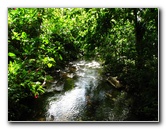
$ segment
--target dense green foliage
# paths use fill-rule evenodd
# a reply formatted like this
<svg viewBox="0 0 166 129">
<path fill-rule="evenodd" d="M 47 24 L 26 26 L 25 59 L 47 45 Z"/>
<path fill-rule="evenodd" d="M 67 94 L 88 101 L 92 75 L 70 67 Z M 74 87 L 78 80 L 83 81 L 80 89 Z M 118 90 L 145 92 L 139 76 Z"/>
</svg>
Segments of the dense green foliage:
<svg viewBox="0 0 166 129">
<path fill-rule="evenodd" d="M 131 118 L 128 120 L 158 120 L 158 9 L 150 8 L 152 9 L 130 9 L 114 8 L 110 9 L 106 8 L 14 8 L 9 8 L 8 12 L 8 84 L 9 120 L 20 120 L 21 116 L 21 112 L 32 112 L 26 103 L 27 100 L 33 102 L 44 93 L 44 84 L 52 78 L 51 75 L 55 70 L 63 68 L 68 62 L 82 58 L 93 59 L 97 59 L 103 62 L 103 65 L 105 69 L 105 73 L 110 74 L 113 76 L 117 76 L 122 83 L 126 87 L 126 91 L 133 97 L 133 104 L 131 107 Z"/>
</svg>

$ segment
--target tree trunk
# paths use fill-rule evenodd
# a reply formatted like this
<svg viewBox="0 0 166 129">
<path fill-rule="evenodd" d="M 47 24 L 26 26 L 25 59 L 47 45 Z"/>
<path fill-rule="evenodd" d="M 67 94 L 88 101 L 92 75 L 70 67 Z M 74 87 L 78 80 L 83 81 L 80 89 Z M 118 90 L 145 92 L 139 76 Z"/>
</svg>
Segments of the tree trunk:
<svg viewBox="0 0 166 129">
<path fill-rule="evenodd" d="M 136 44 L 135 43 L 136 47 L 137 55 L 136 61 L 136 65 L 137 69 L 142 69 L 144 65 L 144 61 L 143 56 L 144 58 L 143 51 L 143 38 L 145 31 L 144 26 L 143 28 L 143 24 L 140 19 L 140 22 L 138 19 L 138 14 L 137 16 L 138 12 L 138 9 L 134 9 L 135 22 L 134 20 L 135 24 L 135 30 Z"/>
</svg>

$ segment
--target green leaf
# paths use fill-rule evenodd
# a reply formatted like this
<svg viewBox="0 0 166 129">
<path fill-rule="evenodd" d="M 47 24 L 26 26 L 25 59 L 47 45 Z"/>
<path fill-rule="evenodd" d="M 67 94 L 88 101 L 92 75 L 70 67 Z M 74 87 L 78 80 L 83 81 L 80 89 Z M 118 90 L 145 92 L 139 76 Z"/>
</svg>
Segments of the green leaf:
<svg viewBox="0 0 166 129">
<path fill-rule="evenodd" d="M 16 57 L 17 56 L 13 53 L 9 52 L 8 55 L 8 56 L 12 57 Z"/>
<path fill-rule="evenodd" d="M 21 36 L 23 39 L 27 38 L 27 34 L 24 32 L 23 31 Z"/>
<path fill-rule="evenodd" d="M 45 79 L 46 77 L 46 80 L 53 80 L 53 77 L 49 75 L 46 75 Z"/>
<path fill-rule="evenodd" d="M 42 86 L 40 86 L 37 91 L 42 92 L 40 93 L 44 93 L 45 92 Z"/>
<path fill-rule="evenodd" d="M 42 83 L 38 81 L 37 80 L 36 85 L 40 85 Z"/>
<path fill-rule="evenodd" d="M 49 63 L 47 64 L 50 69 L 52 66 L 52 65 L 53 64 Z"/>
<path fill-rule="evenodd" d="M 35 62 L 37 60 L 33 59 L 29 59 L 29 63 Z"/>
<path fill-rule="evenodd" d="M 59 54 L 60 61 L 61 60 L 63 60 L 62 56 Z"/>
<path fill-rule="evenodd" d="M 49 58 L 49 61 L 55 62 L 54 58 Z"/>
</svg>

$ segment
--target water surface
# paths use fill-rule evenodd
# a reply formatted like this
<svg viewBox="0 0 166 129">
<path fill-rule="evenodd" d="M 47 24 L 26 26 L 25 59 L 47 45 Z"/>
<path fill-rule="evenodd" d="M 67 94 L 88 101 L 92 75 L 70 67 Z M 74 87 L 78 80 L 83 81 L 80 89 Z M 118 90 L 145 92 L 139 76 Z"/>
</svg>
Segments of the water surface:
<svg viewBox="0 0 166 129">
<path fill-rule="evenodd" d="M 63 121 L 61 122 L 68 121 L 122 121 L 127 119 L 129 111 L 130 100 L 127 96 L 126 92 L 122 90 L 119 90 L 110 85 L 102 75 L 103 69 L 99 62 L 93 61 L 79 61 L 75 62 L 70 62 L 68 66 L 63 70 L 60 71 L 60 78 L 51 83 L 46 89 L 46 94 L 40 98 L 43 104 L 39 109 L 43 108 L 38 118 L 36 115 L 36 120 L 53 121 Z"/>
</svg>

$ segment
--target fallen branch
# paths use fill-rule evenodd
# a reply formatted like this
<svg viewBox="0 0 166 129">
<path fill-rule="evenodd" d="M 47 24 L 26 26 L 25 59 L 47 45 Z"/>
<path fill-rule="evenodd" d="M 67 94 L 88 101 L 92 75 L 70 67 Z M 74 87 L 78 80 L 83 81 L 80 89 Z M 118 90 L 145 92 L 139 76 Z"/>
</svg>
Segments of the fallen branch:
<svg viewBox="0 0 166 129">
<path fill-rule="evenodd" d="M 109 76 L 111 77 L 109 77 L 106 79 L 110 84 L 116 88 L 121 88 L 122 86 L 122 85 L 119 81 L 118 79 L 117 81 L 117 76 L 115 77 Z"/>
</svg>

